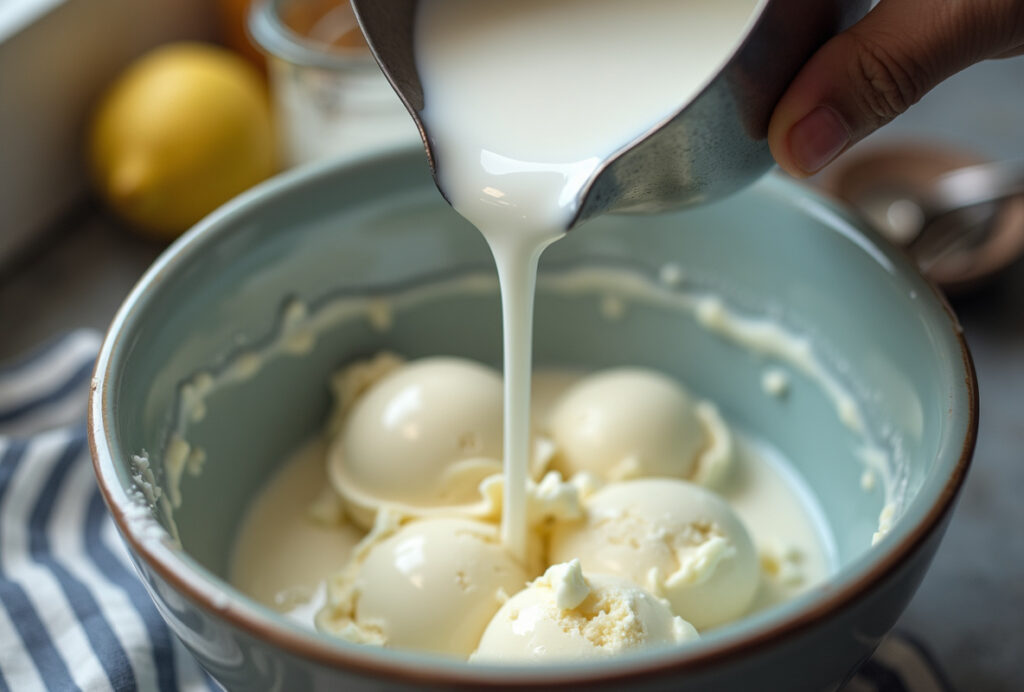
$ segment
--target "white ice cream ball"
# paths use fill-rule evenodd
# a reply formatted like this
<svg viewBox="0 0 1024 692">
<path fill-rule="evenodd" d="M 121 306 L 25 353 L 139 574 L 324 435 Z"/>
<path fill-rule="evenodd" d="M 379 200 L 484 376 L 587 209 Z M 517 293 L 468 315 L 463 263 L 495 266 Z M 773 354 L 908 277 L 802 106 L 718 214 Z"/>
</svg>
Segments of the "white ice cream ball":
<svg viewBox="0 0 1024 692">
<path fill-rule="evenodd" d="M 706 446 L 706 433 L 696 413 L 696 403 L 683 387 L 666 375 L 644 368 L 615 368 L 588 376 L 567 391 L 557 403 L 551 417 L 550 432 L 557 450 L 553 465 L 567 477 L 581 471 L 589 471 L 608 481 L 651 476 L 690 477 L 699 453 Z"/>
<path fill-rule="evenodd" d="M 720 498 L 712 492 L 686 481 L 658 478 L 609 484 L 594 494 L 588 503 L 584 522 L 555 525 L 550 535 L 549 558 L 554 563 L 578 558 L 587 572 L 616 574 L 628 578 L 669 602 L 674 612 L 701 630 L 731 621 L 747 611 L 757 591 L 760 576 L 757 553 L 747 530 L 735 512 Z"/>
<path fill-rule="evenodd" d="M 418 510 L 462 505 L 480 500 L 478 486 L 484 478 L 501 472 L 503 391 L 501 375 L 491 368 L 469 360 L 446 357 L 433 357 L 409 362 L 378 380 L 352 405 L 330 450 L 329 474 L 354 520 L 366 528 L 372 523 L 375 511 L 382 505 L 396 506 L 416 515 Z"/>
<path fill-rule="evenodd" d="M 471 661 L 500 663 L 545 662 L 597 659 L 661 645 L 671 645 L 697 638 L 696 630 L 686 621 L 672 613 L 666 604 L 627 579 L 607 574 L 583 574 L 578 560 L 553 566 L 547 572 L 505 603 L 487 626 Z"/>
<path fill-rule="evenodd" d="M 437 518 L 414 521 L 398 528 L 393 534 L 380 536 L 373 545 L 358 547 L 352 564 L 329 582 L 328 603 L 317 615 L 316 624 L 320 630 L 354 642 L 440 653 L 465 658 L 475 649 L 487 624 L 509 596 L 523 588 L 531 576 L 502 546 L 497 526 L 460 518 Z"/>
</svg>

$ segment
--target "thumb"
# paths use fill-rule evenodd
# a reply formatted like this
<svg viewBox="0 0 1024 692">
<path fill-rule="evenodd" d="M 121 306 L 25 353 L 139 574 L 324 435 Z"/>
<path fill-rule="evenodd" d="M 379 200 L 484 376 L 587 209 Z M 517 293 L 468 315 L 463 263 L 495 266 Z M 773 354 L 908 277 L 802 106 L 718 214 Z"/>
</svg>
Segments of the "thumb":
<svg viewBox="0 0 1024 692">
<path fill-rule="evenodd" d="M 938 83 L 966 66 L 1009 49 L 1014 39 L 1010 16 L 1019 17 L 1023 3 L 1012 0 L 882 0 L 865 18 L 824 45 L 800 71 L 775 108 L 767 133 L 772 153 L 781 168 L 800 178 L 817 172 L 853 144 L 902 113 Z"/>
</svg>

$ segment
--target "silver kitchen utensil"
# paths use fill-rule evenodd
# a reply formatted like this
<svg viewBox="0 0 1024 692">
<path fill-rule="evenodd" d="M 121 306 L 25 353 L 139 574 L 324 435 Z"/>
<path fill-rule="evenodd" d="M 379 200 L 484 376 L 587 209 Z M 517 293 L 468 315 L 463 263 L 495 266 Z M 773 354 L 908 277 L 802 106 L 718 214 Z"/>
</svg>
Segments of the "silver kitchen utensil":
<svg viewBox="0 0 1024 692">
<path fill-rule="evenodd" d="M 722 197 L 756 180 L 774 164 L 766 141 L 768 123 L 774 106 L 798 70 L 821 44 L 862 16 L 870 4 L 868 0 L 761 0 L 755 10 L 756 20 L 733 54 L 712 81 L 689 103 L 681 103 L 677 111 L 604 162 L 578 196 L 576 210 L 570 228 L 595 215 L 608 212 L 652 212 L 697 204 Z M 409 110 L 420 131 L 435 178 L 437 173 L 430 135 L 419 116 L 425 101 L 415 63 L 412 43 L 417 0 L 352 0 L 353 7 L 376 60 Z"/>
<path fill-rule="evenodd" d="M 974 288 L 1000 273 L 1024 254 L 1024 160 L 985 161 L 974 154 L 951 149 L 943 144 L 920 144 L 879 146 L 847 155 L 821 181 L 824 187 L 849 205 L 866 221 L 894 243 L 905 248 L 924 273 L 948 291 Z"/>
</svg>

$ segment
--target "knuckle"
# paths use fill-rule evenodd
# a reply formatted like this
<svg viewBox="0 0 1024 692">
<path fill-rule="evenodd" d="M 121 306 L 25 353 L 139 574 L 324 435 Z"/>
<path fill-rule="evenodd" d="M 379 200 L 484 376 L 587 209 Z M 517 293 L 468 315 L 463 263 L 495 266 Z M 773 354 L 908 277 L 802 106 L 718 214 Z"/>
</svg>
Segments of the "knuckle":
<svg viewBox="0 0 1024 692">
<path fill-rule="evenodd" d="M 1012 3 L 1009 9 L 1009 20 L 1006 24 L 1010 33 L 1010 37 L 1008 41 L 1011 50 L 1020 52 L 1024 50 L 1024 2 L 1017 1 Z"/>
<path fill-rule="evenodd" d="M 904 112 L 921 98 L 927 90 L 924 68 L 906 54 L 898 54 L 877 41 L 855 36 L 851 38 L 857 43 L 853 52 L 856 57 L 851 63 L 851 80 L 859 89 L 859 96 L 868 116 L 879 124 L 884 124 Z"/>
<path fill-rule="evenodd" d="M 971 23 L 974 42 L 980 44 L 976 52 L 976 59 L 979 60 L 1002 54 L 1010 54 L 1024 47 L 1024 3 L 1020 0 L 975 0 L 976 6 L 972 4 L 973 15 L 967 15 Z"/>
</svg>

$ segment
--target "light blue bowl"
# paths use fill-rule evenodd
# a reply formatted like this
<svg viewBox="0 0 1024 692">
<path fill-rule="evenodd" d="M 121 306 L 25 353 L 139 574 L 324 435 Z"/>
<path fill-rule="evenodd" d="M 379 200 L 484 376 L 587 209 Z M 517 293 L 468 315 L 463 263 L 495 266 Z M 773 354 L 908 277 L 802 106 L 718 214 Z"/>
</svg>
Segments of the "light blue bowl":
<svg viewBox="0 0 1024 692">
<path fill-rule="evenodd" d="M 211 215 L 165 253 L 132 291 L 111 326 L 99 357 L 90 409 L 90 436 L 99 484 L 148 589 L 167 622 L 208 671 L 229 688 L 311 689 L 346 685 L 543 686 L 594 684 L 682 690 L 823 689 L 836 685 L 871 651 L 910 599 L 938 545 L 973 452 L 977 423 L 977 393 L 973 367 L 955 318 L 943 301 L 904 259 L 827 202 L 797 184 L 771 176 L 725 202 L 667 216 L 599 218 L 549 249 L 541 272 L 594 262 L 624 264 L 649 273 L 672 260 L 696 286 L 718 290 L 741 312 L 779 311 L 781 321 L 813 337 L 817 349 L 861 397 L 870 426 L 900 446 L 906 510 L 883 542 L 869 547 L 883 498 L 860 489 L 861 466 L 853 455 L 856 438 L 842 425 L 821 390 L 796 373 L 790 395 L 781 401 L 761 393 L 760 376 L 769 361 L 716 337 L 685 316 L 633 304 L 618 323 L 601 318 L 598 295 L 588 303 L 543 292 L 538 301 L 535 353 L 538 363 L 601 366 L 630 362 L 663 368 L 718 403 L 731 422 L 778 445 L 815 491 L 835 536 L 839 569 L 832 579 L 798 599 L 712 632 L 691 647 L 580 666 L 509 668 L 474 666 L 401 651 L 361 648 L 301 629 L 235 591 L 224 579 L 233 535 L 246 502 L 290 451 L 321 427 L 328 405 L 327 374 L 349 358 L 387 347 L 410 356 L 447 352 L 499 363 L 500 315 L 496 296 L 488 293 L 458 304 L 399 314 L 391 331 L 382 334 L 359 320 L 323 333 L 307 357 L 276 359 L 254 378 L 211 397 L 207 417 L 189 431 L 209 457 L 200 478 L 184 477 L 182 505 L 175 515 L 184 551 L 160 539 L 140 516 L 131 478 L 131 456 L 148 449 L 158 476 L 179 385 L 199 369 L 214 370 L 241 344 L 259 344 L 275 332 L 285 299 L 298 298 L 316 307 L 340 295 L 382 291 L 420 278 L 491 266 L 483 240 L 436 194 L 421 152 L 405 150 L 292 172 L 267 182 Z"/>
</svg>

